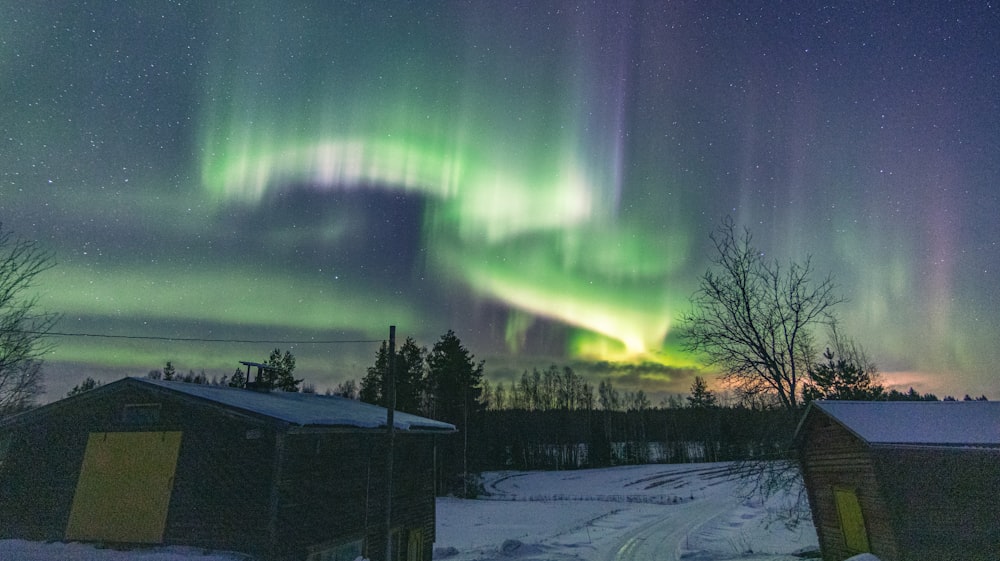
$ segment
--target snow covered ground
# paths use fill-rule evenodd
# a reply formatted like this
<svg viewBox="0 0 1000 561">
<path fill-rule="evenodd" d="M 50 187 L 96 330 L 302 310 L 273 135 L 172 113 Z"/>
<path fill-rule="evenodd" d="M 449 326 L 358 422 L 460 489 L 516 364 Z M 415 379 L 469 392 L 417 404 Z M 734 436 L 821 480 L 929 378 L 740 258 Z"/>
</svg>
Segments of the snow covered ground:
<svg viewBox="0 0 1000 561">
<path fill-rule="evenodd" d="M 738 499 L 737 483 L 727 477 L 727 464 L 690 464 L 634 466 L 594 470 L 550 472 L 502 472 L 485 474 L 490 500 L 438 499 L 438 532 L 434 559 L 454 561 L 484 561 L 515 558 L 523 561 L 575 559 L 594 561 L 657 560 L 682 559 L 692 561 L 756 560 L 779 561 L 802 559 L 797 554 L 818 549 L 814 528 L 807 524 L 792 532 L 779 523 L 769 523 L 768 509 L 780 507 L 780 501 L 768 505 L 754 504 Z"/>
<path fill-rule="evenodd" d="M 92 545 L 76 543 L 43 543 L 18 540 L 0 540 L 0 560 L 7 561 L 177 561 L 246 561 L 248 556 L 237 554 L 209 553 L 201 549 L 175 546 L 149 549 L 121 550 L 99 548 Z"/>
<path fill-rule="evenodd" d="M 810 524 L 791 532 L 779 523 L 769 524 L 768 510 L 779 504 L 753 504 L 739 499 L 735 482 L 726 477 L 726 463 L 634 466 L 594 470 L 547 472 L 496 472 L 484 474 L 489 499 L 469 500 L 445 498 L 437 500 L 438 529 L 434 560 L 461 561 L 549 561 L 572 560 L 599 561 L 667 561 L 674 558 L 689 561 L 788 561 L 801 559 L 797 554 L 818 549 L 815 533 Z M 235 554 L 208 553 L 198 549 L 170 547 L 147 550 L 117 551 L 79 544 L 47 544 L 0 539 L 0 559 L 27 561 L 234 561 L 246 558 Z"/>
</svg>

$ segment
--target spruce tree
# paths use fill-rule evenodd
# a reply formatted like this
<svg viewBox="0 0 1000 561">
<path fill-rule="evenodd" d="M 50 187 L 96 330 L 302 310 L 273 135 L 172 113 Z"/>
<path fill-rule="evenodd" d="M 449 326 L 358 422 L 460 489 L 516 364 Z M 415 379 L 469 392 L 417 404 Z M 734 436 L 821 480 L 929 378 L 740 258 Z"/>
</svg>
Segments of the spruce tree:
<svg viewBox="0 0 1000 561">
<path fill-rule="evenodd" d="M 884 388 L 876 380 L 877 370 L 842 355 L 838 356 L 829 348 L 822 354 L 825 361 L 809 368 L 808 372 L 809 382 L 804 386 L 803 399 L 807 402 L 815 399 L 838 400 L 880 400 L 886 397 Z"/>
<path fill-rule="evenodd" d="M 293 373 L 295 366 L 295 359 L 290 351 L 286 351 L 282 354 L 281 349 L 275 348 L 271 353 L 268 360 L 265 364 L 273 368 L 273 370 L 265 370 L 262 374 L 268 379 L 264 380 L 273 388 L 289 392 L 295 392 L 299 391 L 299 386 L 303 380 L 294 378 Z"/>
<path fill-rule="evenodd" d="M 426 348 L 417 346 L 416 342 L 408 336 L 397 353 L 394 361 L 395 373 L 396 409 L 402 411 L 415 414 L 422 413 L 424 409 L 424 403 L 426 380 L 425 368 Z"/>
<path fill-rule="evenodd" d="M 425 372 L 425 364 L 426 348 L 419 347 L 412 337 L 408 337 L 397 351 L 394 360 L 394 370 L 396 398 L 395 406 L 397 410 L 415 414 L 424 413 L 424 402 L 426 381 Z M 386 407 L 390 406 L 389 397 L 385 395 L 385 378 L 389 364 L 388 343 L 384 340 L 376 354 L 375 363 L 367 368 L 366 376 L 361 381 L 360 397 L 361 401 Z"/>
<path fill-rule="evenodd" d="M 696 376 L 691 387 L 691 395 L 686 398 L 689 403 L 689 407 L 694 408 L 709 408 L 716 407 L 717 401 L 716 397 L 713 392 L 709 390 L 704 378 L 700 376 Z"/>
<path fill-rule="evenodd" d="M 176 370 L 171 361 L 167 361 L 164 367 L 162 375 L 162 379 L 166 381 L 170 381 L 175 379 L 176 375 Z"/>
<path fill-rule="evenodd" d="M 387 341 L 383 341 L 379 349 L 376 353 L 376 357 L 374 365 L 368 367 L 365 375 L 362 379 L 360 384 L 359 399 L 363 402 L 383 406 L 387 405 L 386 401 L 383 396 L 384 390 L 385 373 L 388 368 L 388 345 Z"/>
<path fill-rule="evenodd" d="M 484 362 L 474 363 L 474 357 L 463 345 L 453 331 L 449 330 L 434 346 L 426 358 L 428 390 L 430 394 L 432 405 L 432 413 L 435 418 L 464 427 L 466 420 L 481 409 L 481 399 Z"/>
<path fill-rule="evenodd" d="M 94 389 L 103 385 L 100 380 L 96 380 L 88 376 L 83 382 L 75 386 L 67 393 L 67 397 L 69 397 Z"/>
<path fill-rule="evenodd" d="M 484 361 L 474 362 L 474 357 L 462 344 L 453 331 L 449 330 L 434 346 L 426 358 L 429 405 L 428 414 L 434 418 L 455 424 L 460 433 L 460 440 L 441 443 L 442 468 L 439 473 L 443 480 L 440 489 L 445 490 L 450 488 L 467 498 L 479 487 L 470 481 L 470 442 L 476 443 L 481 435 L 471 434 L 475 428 L 479 428 L 481 415 L 484 408 L 481 401 Z M 473 468 L 476 462 L 472 458 Z"/>
</svg>

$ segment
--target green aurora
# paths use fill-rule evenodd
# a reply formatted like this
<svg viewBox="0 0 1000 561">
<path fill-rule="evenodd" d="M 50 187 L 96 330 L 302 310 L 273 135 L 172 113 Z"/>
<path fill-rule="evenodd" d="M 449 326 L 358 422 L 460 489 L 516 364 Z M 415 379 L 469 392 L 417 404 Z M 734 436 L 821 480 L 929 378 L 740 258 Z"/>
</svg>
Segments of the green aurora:
<svg viewBox="0 0 1000 561">
<path fill-rule="evenodd" d="M 750 227 L 762 249 L 781 261 L 812 255 L 819 272 L 833 272 L 848 300 L 840 310 L 847 332 L 862 342 L 891 382 L 944 393 L 999 393 L 992 342 L 998 333 L 997 162 L 984 147 L 998 145 L 997 61 L 971 58 L 997 37 L 986 22 L 936 41 L 930 25 L 941 20 L 996 21 L 995 8 L 983 14 L 915 14 L 885 9 L 878 21 L 897 21 L 909 31 L 892 34 L 866 16 L 807 6 L 794 14 L 780 7 L 749 10 L 687 3 L 634 2 L 625 9 L 524 4 L 253 2 L 228 5 L 55 7 L 9 5 L 0 65 L 5 80 L 0 221 L 52 249 L 60 264 L 40 284 L 43 305 L 64 315 L 59 332 L 176 338 L 172 341 L 62 336 L 48 360 L 52 392 L 88 376 L 141 375 L 171 359 L 178 367 L 229 375 L 239 360 L 264 358 L 273 346 L 292 347 L 303 375 L 321 388 L 362 375 L 391 324 L 426 346 L 452 328 L 500 381 L 555 363 L 656 393 L 686 391 L 699 363 L 678 350 L 677 321 L 710 257 L 709 233 L 725 214 Z"/>
</svg>

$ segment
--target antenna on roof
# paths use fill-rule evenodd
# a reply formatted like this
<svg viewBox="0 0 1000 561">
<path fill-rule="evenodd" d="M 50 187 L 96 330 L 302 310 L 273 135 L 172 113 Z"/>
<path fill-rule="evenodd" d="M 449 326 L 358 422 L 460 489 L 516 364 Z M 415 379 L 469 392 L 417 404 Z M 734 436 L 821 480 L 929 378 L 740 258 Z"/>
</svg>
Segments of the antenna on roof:
<svg viewBox="0 0 1000 561">
<path fill-rule="evenodd" d="M 271 372 L 280 370 L 273 366 L 257 362 L 243 361 L 239 361 L 241 364 L 246 366 L 246 373 L 244 387 L 246 389 L 263 392 L 269 392 L 273 385 L 265 379 L 263 375 L 264 372 Z M 251 367 L 257 367 L 256 375 L 252 383 L 250 380 L 250 371 Z"/>
</svg>

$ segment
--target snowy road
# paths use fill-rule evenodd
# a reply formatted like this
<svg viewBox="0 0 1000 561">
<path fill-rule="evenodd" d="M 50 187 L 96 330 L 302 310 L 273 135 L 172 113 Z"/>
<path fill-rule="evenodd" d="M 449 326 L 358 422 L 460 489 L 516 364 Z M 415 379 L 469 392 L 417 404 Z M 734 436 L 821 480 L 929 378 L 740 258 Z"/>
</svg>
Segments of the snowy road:
<svg viewBox="0 0 1000 561">
<path fill-rule="evenodd" d="M 493 500 L 438 499 L 438 528 L 435 559 L 443 561 L 662 561 L 682 558 L 686 561 L 792 561 L 796 552 L 815 548 L 815 534 L 810 525 L 796 532 L 778 526 L 766 526 L 768 506 L 741 501 L 725 464 L 636 466 L 607 469 L 554 472 L 508 472 L 488 474 L 484 483 Z"/>
<path fill-rule="evenodd" d="M 789 531 L 779 524 L 768 527 L 766 509 L 759 505 L 754 507 L 738 499 L 735 482 L 729 478 L 725 470 L 716 465 L 675 471 L 667 481 L 678 482 L 693 492 L 693 499 L 671 507 L 662 517 L 638 525 L 620 536 L 618 547 L 603 557 L 605 561 L 731 561 L 785 561 L 799 559 L 792 553 L 810 549 L 810 532 L 814 536 L 811 526 L 797 533 Z M 794 543 L 801 547 L 787 547 Z"/>
<path fill-rule="evenodd" d="M 724 516 L 733 509 L 733 501 L 729 498 L 712 497 L 673 508 L 668 516 L 641 526 L 627 533 L 616 550 L 612 551 L 606 561 L 671 561 L 680 560 L 683 552 L 691 549 L 689 541 L 690 535 L 714 519 Z"/>
</svg>

